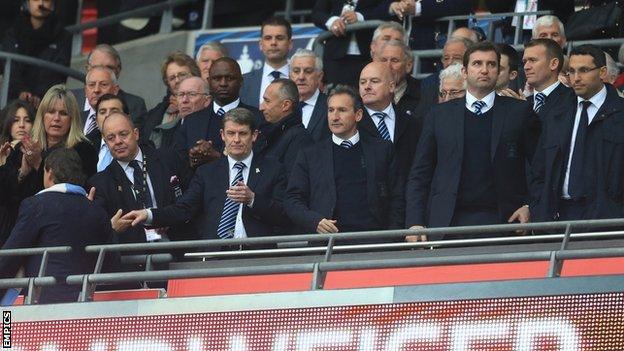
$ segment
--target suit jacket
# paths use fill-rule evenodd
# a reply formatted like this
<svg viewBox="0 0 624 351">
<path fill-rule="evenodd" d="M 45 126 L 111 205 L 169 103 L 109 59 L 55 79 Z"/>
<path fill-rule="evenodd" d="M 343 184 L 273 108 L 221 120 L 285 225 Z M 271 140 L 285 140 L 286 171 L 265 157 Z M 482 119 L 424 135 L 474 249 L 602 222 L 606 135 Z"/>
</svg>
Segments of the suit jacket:
<svg viewBox="0 0 624 351">
<path fill-rule="evenodd" d="M 340 16 L 344 5 L 346 1 L 340 0 L 317 0 L 312 10 L 312 19 L 315 25 L 323 30 L 327 30 L 325 23 L 333 16 Z M 389 20 L 390 16 L 388 11 L 389 5 L 386 0 L 358 0 L 355 11 L 361 13 L 365 20 Z M 339 59 L 347 55 L 351 35 L 340 37 L 333 36 L 326 41 L 323 58 Z M 370 45 L 374 29 L 369 30 L 361 30 L 355 32 L 356 39 L 361 55 L 366 58 L 370 58 Z"/>
<path fill-rule="evenodd" d="M 253 70 L 243 75 L 243 84 L 240 90 L 240 94 L 239 94 L 241 102 L 247 105 L 252 106 L 255 108 L 259 107 L 261 85 L 262 79 L 262 75 L 263 69 L 262 68 Z"/>
<path fill-rule="evenodd" d="M 543 121 L 551 112 L 557 110 L 560 105 L 567 102 L 567 99 L 574 96 L 574 90 L 560 83 L 547 97 L 544 105 L 537 114 L 539 118 Z M 527 99 L 531 106 L 534 106 L 534 95 L 530 95 Z"/>
<path fill-rule="evenodd" d="M 220 130 L 222 126 L 222 118 L 216 115 L 214 111 L 214 102 L 207 107 L 186 116 L 183 124 L 178 128 L 174 137 L 174 147 L 185 160 L 188 156 L 188 151 L 194 146 L 197 141 L 202 139 L 212 141 L 214 149 L 219 152 L 223 152 L 224 146 L 220 136 Z M 262 119 L 260 111 L 256 108 L 252 107 L 241 102 L 238 106 L 250 110 L 256 117 L 259 126 Z"/>
<path fill-rule="evenodd" d="M 153 209 L 153 225 L 162 226 L 178 224 L 196 218 L 199 225 L 199 237 L 203 239 L 218 239 L 216 233 L 225 202 L 226 192 L 230 185 L 229 176 L 229 166 L 227 156 L 216 161 L 200 166 L 197 170 L 185 194 L 172 205 Z M 288 224 L 285 218 L 282 204 L 286 183 L 284 172 L 282 166 L 276 159 L 268 157 L 261 159 L 254 155 L 249 172 L 247 184 L 255 194 L 253 207 L 243 206 L 242 220 L 248 237 L 252 237 L 273 235 L 273 227 Z"/>
<path fill-rule="evenodd" d="M 124 91 L 120 89 L 117 95 L 125 102 L 128 107 L 129 113 L 135 123 L 136 124 L 141 116 L 147 112 L 145 103 L 144 99 L 138 96 Z M 84 125 L 89 114 L 83 110 L 84 104 L 86 98 L 84 93 L 84 89 L 72 89 L 71 91 L 75 96 L 81 111 L 81 116 Z M 141 127 L 138 124 L 137 127 Z"/>
<path fill-rule="evenodd" d="M 188 167 L 178 156 L 174 151 L 156 150 L 146 145 L 141 145 L 141 149 L 145 156 L 147 163 L 147 171 L 152 184 L 157 207 L 163 207 L 173 203 L 181 195 L 181 190 L 185 190 L 190 178 Z M 96 188 L 95 202 L 105 209 L 110 219 L 120 208 L 124 213 L 144 207 L 136 201 L 131 183 L 119 163 L 114 160 L 107 168 L 93 176 L 89 181 L 90 185 Z M 146 242 L 145 233 L 142 227 L 133 227 L 123 233 L 118 234 L 119 242 L 126 243 Z M 168 234 L 171 239 L 185 239 L 191 237 L 191 230 L 183 225 L 176 228 L 171 228 Z M 171 180 L 175 175 L 178 179 L 176 190 L 176 182 Z M 178 188 L 180 191 L 176 194 Z"/>
<path fill-rule="evenodd" d="M 422 107 L 425 114 L 428 113 L 431 108 L 438 103 L 439 92 L 440 86 L 439 72 L 434 72 L 434 73 L 421 80 L 421 93 Z"/>
<path fill-rule="evenodd" d="M 465 99 L 455 99 L 434 107 L 426 117 L 414 160 L 408 178 L 406 190 L 406 226 L 419 225 L 434 227 L 446 227 L 450 225 L 453 218 L 461 175 L 464 150 L 464 133 Z M 492 112 L 491 160 L 499 214 L 502 224 L 516 209 L 529 202 L 525 167 L 532 155 L 539 132 L 539 122 L 528 103 L 507 97 L 496 96 Z"/>
<path fill-rule="evenodd" d="M 75 194 L 55 192 L 45 192 L 23 200 L 20 209 L 18 220 L 9 238 L 2 249 L 59 246 L 72 246 L 71 253 L 50 255 L 45 275 L 57 277 L 62 282 L 67 275 L 82 274 L 92 272 L 95 266 L 96 255 L 83 252 L 86 245 L 106 244 L 111 243 L 109 218 L 103 209 L 90 201 L 83 194 Z M 20 267 L 24 265 L 26 277 L 37 277 L 41 258 L 37 256 L 7 257 L 7 255 L 0 258 L 0 278 L 13 278 Z M 59 285 L 51 287 L 43 287 L 40 299 L 40 303 L 68 302 L 76 301 L 80 290 L 80 286 Z"/>
<path fill-rule="evenodd" d="M 607 85 L 607 98 L 597 113 L 589 127 L 585 147 L 585 161 L 583 166 L 585 175 L 587 209 L 582 219 L 598 219 L 623 217 L 624 187 L 624 101 L 610 85 Z M 533 163 L 533 180 L 531 187 L 533 197 L 531 211 L 535 221 L 549 221 L 557 219 L 558 205 L 562 190 L 565 168 L 567 164 L 578 99 L 573 95 L 566 101 L 562 101 L 543 123 L 543 129 Z"/>
<path fill-rule="evenodd" d="M 327 111 L 327 95 L 321 92 L 318 96 L 316 103 L 313 109 L 311 117 L 308 125 L 306 129 L 314 141 L 317 142 L 330 137 L 331 133 L 328 126 Z"/>
<path fill-rule="evenodd" d="M 283 164 L 288 175 L 299 151 L 306 146 L 312 144 L 313 141 L 301 122 L 301 117 L 296 112 L 286 117 L 275 125 L 270 125 L 266 133 L 262 132 L 258 137 L 258 139 L 254 145 L 254 151 L 259 157 L 270 156 L 276 158 Z"/>
<path fill-rule="evenodd" d="M 423 116 L 415 113 L 409 116 L 405 111 L 398 110 L 397 106 L 393 105 L 396 119 L 394 131 L 394 140 L 393 142 L 397 164 L 397 168 L 403 182 L 405 181 L 415 154 L 422 127 Z M 362 119 L 358 124 L 359 133 L 375 138 L 381 138 L 376 125 L 366 109 L 364 109 L 364 114 Z"/>
<path fill-rule="evenodd" d="M 336 193 L 332 139 L 327 139 L 301 151 L 290 174 L 285 203 L 286 212 L 297 228 L 299 232 L 308 233 L 316 233 L 318 224 L 322 218 L 333 218 L 336 201 Z M 393 148 L 389 142 L 360 133 L 360 140 L 366 166 L 367 187 L 366 188 L 368 201 L 371 211 L 378 221 L 383 226 L 389 229 L 402 227 L 404 204 L 403 187 L 397 176 Z"/>
</svg>

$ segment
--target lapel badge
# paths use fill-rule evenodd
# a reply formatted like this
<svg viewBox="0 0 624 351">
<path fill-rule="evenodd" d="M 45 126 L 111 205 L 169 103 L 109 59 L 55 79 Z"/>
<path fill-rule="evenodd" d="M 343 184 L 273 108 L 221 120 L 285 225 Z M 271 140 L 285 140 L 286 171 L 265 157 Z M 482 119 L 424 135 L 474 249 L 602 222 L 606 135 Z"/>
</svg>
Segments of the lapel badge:
<svg viewBox="0 0 624 351">
<path fill-rule="evenodd" d="M 256 173 L 260 173 L 260 169 L 258 168 L 256 168 L 255 171 Z"/>
<path fill-rule="evenodd" d="M 117 189 L 118 192 L 122 192 L 123 191 L 122 186 L 118 186 Z"/>
</svg>

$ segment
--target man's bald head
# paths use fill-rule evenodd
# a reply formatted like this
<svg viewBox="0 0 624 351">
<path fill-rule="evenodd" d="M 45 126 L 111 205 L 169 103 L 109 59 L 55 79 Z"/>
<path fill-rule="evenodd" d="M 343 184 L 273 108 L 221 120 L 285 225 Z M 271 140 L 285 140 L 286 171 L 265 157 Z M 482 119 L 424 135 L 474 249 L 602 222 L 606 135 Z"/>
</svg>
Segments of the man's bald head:
<svg viewBox="0 0 624 351">
<path fill-rule="evenodd" d="M 180 83 L 177 94 L 177 98 L 180 118 L 183 118 L 192 113 L 207 107 L 211 101 L 209 93 L 208 83 L 201 78 L 193 76 L 185 79 Z"/>
<path fill-rule="evenodd" d="M 451 37 L 454 38 L 462 38 L 466 39 L 470 41 L 474 44 L 478 42 L 479 40 L 477 33 L 474 30 L 467 27 L 460 27 L 455 30 L 451 33 Z"/>
<path fill-rule="evenodd" d="M 129 116 L 123 113 L 117 112 L 113 112 L 107 117 L 105 119 L 102 125 L 102 136 L 108 147 L 113 158 L 125 162 L 131 162 L 136 156 L 139 149 L 138 145 L 139 133 Z"/>
<path fill-rule="evenodd" d="M 360 75 L 359 86 L 360 95 L 365 106 L 376 111 L 382 111 L 391 104 L 395 88 L 395 82 L 391 70 L 386 64 L 379 62 L 372 62 L 365 66 Z"/>
</svg>

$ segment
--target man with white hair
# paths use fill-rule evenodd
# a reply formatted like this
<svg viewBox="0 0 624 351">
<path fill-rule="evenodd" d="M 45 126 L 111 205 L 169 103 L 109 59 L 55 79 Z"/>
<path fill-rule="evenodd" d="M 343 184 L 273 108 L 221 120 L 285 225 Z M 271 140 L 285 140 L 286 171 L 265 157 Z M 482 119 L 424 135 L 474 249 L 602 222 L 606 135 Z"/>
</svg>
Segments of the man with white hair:
<svg viewBox="0 0 624 351">
<path fill-rule="evenodd" d="M 103 95 L 108 94 L 118 95 L 119 87 L 115 73 L 109 68 L 102 66 L 94 66 L 87 72 L 84 89 L 84 94 L 86 97 L 84 104 L 84 108 L 81 114 L 82 120 L 84 124 L 83 131 L 84 135 L 91 140 L 99 141 L 100 137 L 97 121 L 97 115 L 96 106 L 98 101 Z"/>
<path fill-rule="evenodd" d="M 607 72 L 602 82 L 613 85 L 617 79 L 620 73 L 620 70 L 615 61 L 611 56 L 611 55 L 605 52 Z M 618 89 L 616 89 L 619 96 L 624 98 L 624 93 Z"/>
<path fill-rule="evenodd" d="M 227 49 L 224 45 L 220 43 L 215 41 L 211 41 L 204 44 L 200 47 L 196 55 L 196 61 L 201 73 L 201 78 L 206 81 L 208 80 L 209 76 L 209 71 L 213 61 L 222 57 L 229 56 L 229 53 Z"/>
<path fill-rule="evenodd" d="M 299 102 L 297 109 L 302 118 L 302 123 L 315 142 L 330 136 L 327 119 L 327 96 L 320 91 L 323 75 L 323 66 L 322 59 L 316 55 L 313 51 L 305 49 L 298 49 L 296 53 L 291 57 L 290 64 L 290 72 L 289 77 L 297 86 L 299 93 Z"/>
<path fill-rule="evenodd" d="M 403 42 L 405 41 L 405 30 L 402 25 L 396 22 L 392 21 L 388 21 L 379 25 L 374 31 L 372 40 L 370 46 L 370 50 L 371 58 L 374 59 L 377 54 L 377 50 L 385 43 L 392 40 L 395 40 Z"/>
<path fill-rule="evenodd" d="M 449 101 L 456 98 L 461 98 L 465 96 L 467 84 L 462 72 L 462 64 L 456 63 L 449 66 L 440 72 L 439 78 L 440 80 L 439 95 L 438 102 L 441 103 Z"/>
<path fill-rule="evenodd" d="M 566 43 L 565 31 L 563 23 L 556 16 L 548 15 L 539 17 L 536 21 L 532 31 L 532 39 L 536 39 L 541 38 L 546 39 L 550 39 L 556 42 L 563 49 L 565 49 Z"/>
</svg>

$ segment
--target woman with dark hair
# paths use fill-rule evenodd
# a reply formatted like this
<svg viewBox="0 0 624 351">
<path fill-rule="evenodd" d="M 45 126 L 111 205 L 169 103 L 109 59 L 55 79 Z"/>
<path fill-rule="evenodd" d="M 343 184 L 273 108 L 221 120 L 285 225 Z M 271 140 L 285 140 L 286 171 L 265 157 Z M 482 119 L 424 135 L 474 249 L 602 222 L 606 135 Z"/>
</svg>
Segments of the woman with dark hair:
<svg viewBox="0 0 624 351">
<path fill-rule="evenodd" d="M 15 179 L 22 160 L 21 142 L 25 137 L 29 136 L 33 125 L 34 115 L 34 111 L 29 103 L 19 100 L 14 100 L 6 106 L 1 113 L 3 122 L 0 131 L 0 195 L 0 236 L 0 246 L 4 243 L 15 222 L 21 198 L 17 194 L 11 186 L 11 179 Z"/>
</svg>

